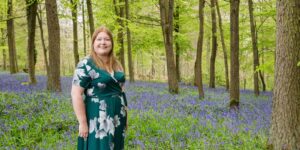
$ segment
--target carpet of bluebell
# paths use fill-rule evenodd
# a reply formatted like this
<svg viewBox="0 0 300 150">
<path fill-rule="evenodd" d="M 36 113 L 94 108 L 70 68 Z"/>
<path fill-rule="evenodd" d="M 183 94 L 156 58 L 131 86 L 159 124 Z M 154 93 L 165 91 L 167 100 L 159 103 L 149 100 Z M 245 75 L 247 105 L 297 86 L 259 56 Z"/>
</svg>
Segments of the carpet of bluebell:
<svg viewBox="0 0 300 150">
<path fill-rule="evenodd" d="M 126 137 L 125 148 L 129 150 L 150 149 L 156 149 L 160 150 L 171 149 L 197 149 L 209 150 L 212 149 L 250 149 L 266 149 L 266 145 L 270 128 L 272 92 L 264 92 L 258 97 L 254 96 L 253 91 L 241 90 L 241 94 L 240 107 L 238 111 L 231 111 L 228 106 L 229 100 L 229 94 L 224 88 L 220 87 L 213 89 L 204 87 L 205 94 L 205 98 L 199 101 L 196 87 L 180 84 L 180 94 L 174 95 L 168 93 L 168 87 L 166 83 L 158 83 L 138 81 L 134 83 L 126 83 L 126 91 L 129 108 L 129 118 L 128 122 L 129 126 Z M 28 85 L 28 76 L 25 74 L 18 74 L 12 75 L 0 72 L 0 149 L 75 149 L 78 132 L 76 118 L 72 107 L 70 93 L 71 81 L 71 77 L 61 77 L 62 93 L 50 93 L 46 91 L 47 78 L 44 76 L 37 76 L 37 85 Z"/>
</svg>

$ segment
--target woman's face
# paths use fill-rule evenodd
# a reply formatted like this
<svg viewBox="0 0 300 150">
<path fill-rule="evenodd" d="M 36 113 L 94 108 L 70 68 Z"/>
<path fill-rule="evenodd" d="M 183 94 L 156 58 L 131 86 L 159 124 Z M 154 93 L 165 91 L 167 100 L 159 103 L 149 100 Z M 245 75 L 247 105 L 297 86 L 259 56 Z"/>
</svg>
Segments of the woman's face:
<svg viewBox="0 0 300 150">
<path fill-rule="evenodd" d="M 112 49 L 112 40 L 106 32 L 99 32 L 96 38 L 95 39 L 93 46 L 94 50 L 95 51 L 97 55 L 104 56 L 108 56 L 108 55 Z"/>
</svg>

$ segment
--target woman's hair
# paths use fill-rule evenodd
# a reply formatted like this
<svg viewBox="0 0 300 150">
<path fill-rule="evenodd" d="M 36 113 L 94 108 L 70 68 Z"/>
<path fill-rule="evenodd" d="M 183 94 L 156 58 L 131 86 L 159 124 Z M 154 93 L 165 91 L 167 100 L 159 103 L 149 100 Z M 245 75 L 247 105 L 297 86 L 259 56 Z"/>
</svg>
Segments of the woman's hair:
<svg viewBox="0 0 300 150">
<path fill-rule="evenodd" d="M 115 71 L 123 71 L 123 67 L 122 66 L 119 62 L 114 55 L 113 51 L 114 47 L 114 43 L 112 34 L 110 30 L 103 26 L 102 26 L 98 28 L 94 31 L 92 38 L 92 42 L 90 54 L 92 59 L 97 66 L 98 67 L 105 70 L 110 71 L 114 70 Z M 112 44 L 112 48 L 108 55 L 109 59 L 108 65 L 105 64 L 96 53 L 94 49 L 94 43 L 97 36 L 100 32 L 105 32 L 110 38 Z"/>
</svg>

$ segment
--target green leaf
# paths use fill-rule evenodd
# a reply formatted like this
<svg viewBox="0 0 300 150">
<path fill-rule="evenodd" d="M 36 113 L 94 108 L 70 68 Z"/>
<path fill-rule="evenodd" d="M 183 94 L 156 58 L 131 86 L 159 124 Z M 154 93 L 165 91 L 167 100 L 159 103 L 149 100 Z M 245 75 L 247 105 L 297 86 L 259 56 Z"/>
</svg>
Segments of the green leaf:
<svg viewBox="0 0 300 150">
<path fill-rule="evenodd" d="M 300 60 L 297 64 L 297 66 L 299 66 L 300 68 Z"/>
</svg>

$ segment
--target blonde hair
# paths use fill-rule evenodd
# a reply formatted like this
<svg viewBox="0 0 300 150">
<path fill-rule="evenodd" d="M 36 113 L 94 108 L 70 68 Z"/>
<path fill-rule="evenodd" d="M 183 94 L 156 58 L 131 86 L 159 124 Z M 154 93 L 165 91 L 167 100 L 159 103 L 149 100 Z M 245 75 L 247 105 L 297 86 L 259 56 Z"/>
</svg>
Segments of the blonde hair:
<svg viewBox="0 0 300 150">
<path fill-rule="evenodd" d="M 92 38 L 90 54 L 92 59 L 96 65 L 96 66 L 109 72 L 114 71 L 123 71 L 123 67 L 122 66 L 116 58 L 113 53 L 114 45 L 113 37 L 111 31 L 105 27 L 103 26 L 102 26 L 98 28 L 94 31 Z M 108 55 L 109 59 L 108 60 L 108 65 L 106 65 L 96 53 L 93 46 L 96 38 L 100 32 L 104 32 L 105 33 L 110 37 L 112 44 L 112 48 Z"/>
</svg>

